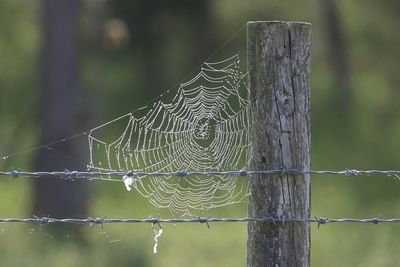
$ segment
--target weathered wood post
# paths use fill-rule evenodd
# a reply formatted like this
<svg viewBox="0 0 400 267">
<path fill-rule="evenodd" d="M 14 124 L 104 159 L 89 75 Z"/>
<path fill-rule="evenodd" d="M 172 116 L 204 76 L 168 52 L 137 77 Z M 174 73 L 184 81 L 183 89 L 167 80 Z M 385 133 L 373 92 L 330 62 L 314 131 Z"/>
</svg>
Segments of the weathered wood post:
<svg viewBox="0 0 400 267">
<path fill-rule="evenodd" d="M 311 24 L 305 23 L 272 21 L 274 22 L 249 22 L 247 26 L 248 65 L 250 112 L 250 159 L 249 170 L 287 169 L 306 170 L 310 169 L 310 62 Z M 286 222 L 267 223 L 255 222 L 248 224 L 247 266 L 280 266 L 285 267 L 310 265 L 310 223 Z M 293 218 L 310 218 L 310 175 L 274 174 L 260 174 L 249 177 L 249 198 L 248 211 L 249 217 L 262 217 L 267 216 Z"/>
</svg>

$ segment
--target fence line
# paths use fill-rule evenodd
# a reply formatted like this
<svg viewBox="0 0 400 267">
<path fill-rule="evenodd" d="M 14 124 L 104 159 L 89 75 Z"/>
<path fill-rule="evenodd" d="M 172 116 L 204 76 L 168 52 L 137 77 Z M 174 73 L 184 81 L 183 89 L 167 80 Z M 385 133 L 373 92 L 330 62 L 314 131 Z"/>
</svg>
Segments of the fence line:
<svg viewBox="0 0 400 267">
<path fill-rule="evenodd" d="M 30 177 L 39 178 L 45 176 L 47 176 L 69 180 L 76 180 L 80 179 L 93 180 L 116 181 L 122 181 L 119 179 L 114 179 L 110 177 L 124 177 L 124 176 L 141 178 L 142 177 L 183 176 L 181 177 L 192 176 L 207 176 L 218 175 L 241 176 L 245 177 L 260 174 L 281 174 L 302 175 L 306 174 L 329 175 L 360 176 L 359 175 L 380 175 L 394 176 L 400 179 L 400 170 L 363 170 L 349 169 L 336 171 L 330 170 L 300 170 L 274 169 L 269 170 L 252 170 L 230 171 L 212 171 L 206 172 L 188 171 L 166 172 L 135 172 L 131 171 L 127 172 L 117 171 L 111 171 L 107 172 L 99 171 L 71 171 L 67 170 L 63 171 L 37 171 L 33 172 L 27 171 L 0 171 L 0 176 L 9 176 L 14 178 L 23 177 Z M 108 177 L 110 178 L 104 178 L 104 176 Z"/>
<path fill-rule="evenodd" d="M 105 217 L 101 218 L 95 217 L 89 217 L 80 219 L 76 218 L 64 218 L 40 217 L 34 216 L 31 218 L 0 218 L 0 223 L 37 223 L 41 226 L 43 225 L 56 223 L 71 224 L 87 224 L 92 227 L 98 225 L 120 223 L 148 223 L 161 226 L 162 223 L 170 223 L 174 224 L 183 223 L 203 223 L 210 227 L 209 223 L 217 223 L 221 222 L 226 223 L 247 222 L 281 223 L 318 223 L 318 229 L 320 225 L 335 223 L 370 223 L 374 224 L 387 223 L 400 223 L 400 218 L 362 218 L 364 219 L 356 218 L 327 218 L 323 217 L 305 218 L 294 218 L 282 216 L 283 217 L 272 217 L 252 218 L 248 217 L 238 218 L 204 218 L 200 217 L 188 219 L 165 219 L 157 218 L 135 219 L 108 219 Z"/>
</svg>

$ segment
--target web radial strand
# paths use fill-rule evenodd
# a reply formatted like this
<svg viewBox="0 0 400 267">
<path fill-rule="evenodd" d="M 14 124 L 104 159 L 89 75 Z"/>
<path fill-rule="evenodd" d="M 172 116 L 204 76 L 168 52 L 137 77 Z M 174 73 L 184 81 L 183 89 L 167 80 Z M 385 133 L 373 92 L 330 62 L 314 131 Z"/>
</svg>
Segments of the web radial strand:
<svg viewBox="0 0 400 267">
<path fill-rule="evenodd" d="M 245 75 L 240 68 L 239 54 L 219 62 L 204 63 L 200 72 L 187 82 L 182 83 L 176 91 L 173 100 L 161 99 L 148 106 L 141 108 L 139 112 L 130 113 L 91 130 L 88 138 L 90 153 L 88 168 L 103 171 L 152 172 L 203 171 L 238 171 L 246 166 L 248 150 L 247 89 Z M 153 205 L 160 208 L 168 208 L 175 214 L 193 214 L 194 211 L 205 210 L 239 202 L 247 195 L 247 180 L 237 176 L 215 175 L 214 176 L 166 177 L 134 177 L 133 187 Z"/>
</svg>

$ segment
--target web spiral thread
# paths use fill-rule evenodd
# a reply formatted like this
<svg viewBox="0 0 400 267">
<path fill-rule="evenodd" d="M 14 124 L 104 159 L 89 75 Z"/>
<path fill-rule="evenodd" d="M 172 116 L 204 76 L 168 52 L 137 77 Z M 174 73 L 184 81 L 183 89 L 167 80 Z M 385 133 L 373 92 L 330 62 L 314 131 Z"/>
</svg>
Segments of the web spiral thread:
<svg viewBox="0 0 400 267">
<path fill-rule="evenodd" d="M 93 129 L 89 133 L 88 138 L 90 153 L 89 169 L 101 171 L 119 171 L 152 173 L 150 172 L 231 171 L 239 170 L 246 166 L 248 145 L 247 130 L 248 126 L 247 113 L 247 99 L 246 74 L 241 71 L 239 54 L 222 61 L 211 63 L 204 63 L 199 73 L 190 80 L 180 85 L 176 92 L 140 109 L 136 112 L 130 113 Z M 176 176 L 158 177 L 148 179 L 143 175 L 129 178 L 128 190 L 131 186 L 155 206 L 161 208 L 169 208 L 174 214 L 190 214 L 194 210 L 205 210 L 241 201 L 247 193 L 247 180 L 228 175 L 196 176 L 189 178 Z"/>
</svg>

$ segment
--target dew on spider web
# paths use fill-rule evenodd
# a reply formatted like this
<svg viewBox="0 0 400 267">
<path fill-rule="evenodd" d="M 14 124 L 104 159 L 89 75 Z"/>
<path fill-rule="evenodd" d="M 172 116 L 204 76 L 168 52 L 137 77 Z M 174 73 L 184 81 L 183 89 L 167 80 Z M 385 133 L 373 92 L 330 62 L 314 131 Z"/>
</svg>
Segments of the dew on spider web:
<svg viewBox="0 0 400 267">
<path fill-rule="evenodd" d="M 163 95 L 158 101 L 106 123 L 91 130 L 88 135 L 90 158 L 89 169 L 101 171 L 142 172 L 199 172 L 239 170 L 246 166 L 248 145 L 247 130 L 248 126 L 247 113 L 247 90 L 245 81 L 246 75 L 240 69 L 240 58 L 238 54 L 230 58 L 215 63 L 205 62 L 200 72 L 191 79 L 183 83 L 173 92 Z M 128 192 L 132 188 L 148 199 L 150 203 L 159 208 L 168 208 L 173 214 L 181 216 L 242 201 L 247 193 L 247 180 L 240 177 L 226 175 L 180 177 L 168 176 L 142 176 L 136 177 L 124 176 L 123 180 Z"/>
</svg>

